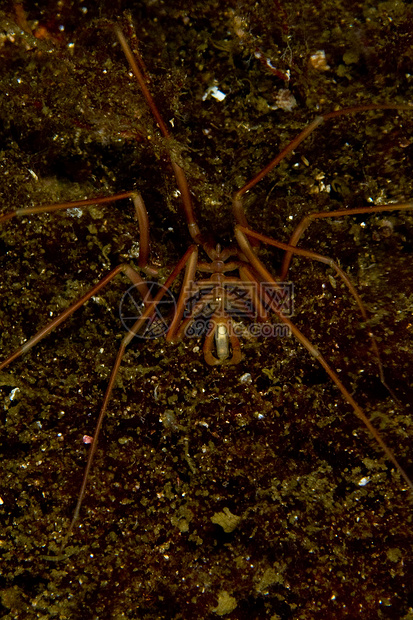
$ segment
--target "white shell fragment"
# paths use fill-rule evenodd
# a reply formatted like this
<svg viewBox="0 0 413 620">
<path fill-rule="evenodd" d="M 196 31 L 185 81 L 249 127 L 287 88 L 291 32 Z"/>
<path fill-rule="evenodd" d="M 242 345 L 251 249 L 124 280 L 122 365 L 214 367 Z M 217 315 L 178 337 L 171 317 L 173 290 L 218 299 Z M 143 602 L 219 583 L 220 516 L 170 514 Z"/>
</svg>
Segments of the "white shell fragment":
<svg viewBox="0 0 413 620">
<path fill-rule="evenodd" d="M 219 88 L 215 85 L 216 86 L 212 86 L 207 89 L 202 97 L 203 102 L 204 101 L 210 96 L 214 98 L 218 101 L 223 101 L 226 97 L 227 95 L 218 89 Z"/>
<path fill-rule="evenodd" d="M 297 106 L 297 102 L 294 96 L 289 89 L 280 89 L 277 93 L 275 99 L 275 104 L 274 109 L 281 109 L 285 111 L 291 112 L 293 108 Z"/>
<path fill-rule="evenodd" d="M 322 71 L 326 71 L 330 69 L 329 65 L 327 63 L 325 54 L 324 50 L 318 50 L 314 54 L 310 56 L 310 63 L 315 70 Z"/>
</svg>

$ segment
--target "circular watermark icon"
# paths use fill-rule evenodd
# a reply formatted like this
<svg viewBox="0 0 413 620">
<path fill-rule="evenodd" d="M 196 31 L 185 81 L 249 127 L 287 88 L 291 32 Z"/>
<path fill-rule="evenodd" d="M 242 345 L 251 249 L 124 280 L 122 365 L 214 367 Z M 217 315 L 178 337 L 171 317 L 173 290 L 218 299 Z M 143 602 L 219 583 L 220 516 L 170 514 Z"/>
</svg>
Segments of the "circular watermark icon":
<svg viewBox="0 0 413 620">
<path fill-rule="evenodd" d="M 141 284 L 137 284 L 130 287 L 123 296 L 119 308 L 120 318 L 126 330 L 131 331 L 133 330 L 136 336 L 141 339 L 155 339 L 165 335 L 169 328 L 171 320 L 175 313 L 176 309 L 176 303 L 175 298 L 171 291 L 163 285 L 156 282 L 147 281 Z M 139 328 L 137 334 L 133 329 L 137 321 L 142 320 L 142 324 Z M 142 318 L 146 312 L 148 313 L 143 320 Z M 157 296 L 159 301 L 154 301 Z"/>
</svg>

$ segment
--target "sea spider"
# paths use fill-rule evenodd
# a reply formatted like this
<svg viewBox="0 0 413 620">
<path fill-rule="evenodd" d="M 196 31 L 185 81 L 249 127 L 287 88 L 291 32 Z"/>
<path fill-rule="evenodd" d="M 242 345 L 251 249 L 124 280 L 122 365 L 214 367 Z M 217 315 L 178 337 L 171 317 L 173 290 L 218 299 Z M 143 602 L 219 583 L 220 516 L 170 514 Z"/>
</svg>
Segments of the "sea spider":
<svg viewBox="0 0 413 620">
<path fill-rule="evenodd" d="M 166 413 L 165 416 L 164 423 L 166 427 L 171 428 L 175 432 L 179 427 L 179 425 L 172 413 Z M 182 512 L 178 520 L 180 521 L 178 530 L 179 529 L 180 532 L 184 532 L 186 527 L 185 523 L 188 523 L 188 519 L 190 519 L 190 517 Z M 195 465 L 193 465 L 190 454 L 186 448 L 186 455 L 187 463 L 190 470 Z M 247 234 L 241 225 L 240 232 Z M 247 253 L 248 251 L 248 247 L 244 245 L 244 252 Z M 241 242 L 245 244 L 245 239 L 241 238 Z M 211 351 L 210 347 L 207 351 Z M 168 551 L 166 547 L 164 551 Z"/>
</svg>

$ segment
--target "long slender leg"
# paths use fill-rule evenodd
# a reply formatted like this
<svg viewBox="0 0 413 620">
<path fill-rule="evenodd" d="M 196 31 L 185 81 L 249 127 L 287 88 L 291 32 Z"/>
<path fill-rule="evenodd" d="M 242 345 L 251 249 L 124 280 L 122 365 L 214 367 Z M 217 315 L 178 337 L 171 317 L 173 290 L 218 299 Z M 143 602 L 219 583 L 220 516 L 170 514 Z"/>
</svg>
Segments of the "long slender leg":
<svg viewBox="0 0 413 620">
<path fill-rule="evenodd" d="M 48 213 L 71 209 L 77 207 L 84 207 L 107 204 L 131 197 L 135 208 L 135 212 L 139 225 L 140 244 L 139 263 L 139 267 L 149 275 L 156 275 L 157 270 L 147 265 L 149 257 L 149 223 L 146 209 L 139 191 L 130 191 L 106 197 L 99 197 L 88 199 L 67 202 L 42 205 L 18 209 L 6 213 L 0 216 L 0 225 L 16 217 L 23 217 L 29 215 Z"/>
<path fill-rule="evenodd" d="M 201 233 L 196 219 L 187 180 L 183 169 L 172 159 L 170 146 L 171 137 L 166 125 L 145 82 L 143 75 L 134 55 L 131 50 L 120 28 L 115 26 L 115 32 L 129 64 L 137 80 L 141 90 L 152 113 L 158 124 L 160 130 L 165 139 L 169 156 L 173 170 L 180 193 L 183 207 L 190 235 L 195 242 L 204 246 L 206 250 L 213 251 L 213 247 L 207 239 Z M 135 53 L 138 58 L 136 49 Z"/>
<path fill-rule="evenodd" d="M 358 306 L 363 319 L 367 321 L 368 318 L 366 309 L 357 291 L 351 281 L 342 269 L 331 258 L 309 251 L 297 248 L 291 249 L 290 245 L 279 242 L 270 237 L 256 232 L 242 226 L 236 226 L 235 231 L 235 235 L 241 246 L 241 249 L 249 251 L 248 246 L 244 243 L 245 236 L 258 240 L 262 242 L 307 258 L 313 260 L 323 263 L 334 269 L 355 300 Z M 251 263 L 255 267 L 260 264 L 259 272 L 261 276 L 270 281 L 273 279 L 269 271 L 264 267 L 260 261 L 255 262 L 256 257 L 254 254 L 254 262 Z M 241 235 L 237 234 L 241 231 Z"/>
<path fill-rule="evenodd" d="M 235 192 L 233 198 L 233 212 L 237 223 L 248 228 L 248 224 L 242 202 L 242 198 L 244 194 L 255 186 L 289 154 L 319 127 L 323 122 L 340 116 L 344 116 L 361 112 L 378 110 L 413 111 L 413 106 L 408 105 L 386 104 L 381 105 L 377 104 L 366 104 L 337 110 L 317 117 L 310 123 L 273 159 L 258 173 L 240 189 Z"/>
<path fill-rule="evenodd" d="M 173 340 L 179 327 L 180 322 L 185 309 L 185 305 L 191 294 L 191 286 L 195 276 L 198 256 L 198 250 L 196 246 L 192 246 L 190 255 L 189 255 L 184 277 L 174 317 L 167 332 L 166 338 L 169 342 Z"/>
<path fill-rule="evenodd" d="M 40 205 L 33 207 L 27 207 L 8 212 L 0 216 L 0 224 L 1 224 L 15 217 L 24 216 L 32 214 L 37 214 L 62 210 L 78 207 L 85 207 L 90 205 L 111 203 L 120 200 L 131 197 L 137 193 L 133 191 L 131 191 L 104 197 L 98 197 L 90 199 L 77 200 L 68 202 L 50 204 L 46 205 Z"/>
<path fill-rule="evenodd" d="M 145 282 L 133 268 L 125 264 L 121 264 L 113 269 L 84 295 L 34 335 L 0 364 L 0 370 L 4 369 L 11 363 L 27 352 L 45 337 L 70 317 L 71 315 L 108 284 L 120 273 L 124 273 L 139 290 L 146 305 L 151 306 L 152 301 L 147 287 Z"/>
<path fill-rule="evenodd" d="M 127 192 L 113 196 L 97 198 L 38 206 L 20 209 L 3 214 L 0 218 L 0 224 L 13 218 L 25 215 L 59 211 L 81 206 L 82 207 L 100 204 L 105 204 L 129 197 L 133 199 L 136 215 L 139 223 L 140 237 L 140 246 L 139 265 L 142 270 L 152 275 L 157 271 L 147 266 L 149 255 L 149 224 L 146 210 L 141 195 L 137 192 Z M 146 304 L 151 302 L 149 291 L 143 279 L 133 268 L 126 264 L 120 264 L 103 278 L 84 295 L 31 338 L 0 364 L 0 370 L 28 351 L 53 330 L 61 324 L 94 295 L 108 284 L 116 275 L 123 272 L 139 290 Z"/>
<path fill-rule="evenodd" d="M 60 555 L 48 558 L 54 560 L 59 560 L 63 558 L 62 553 L 65 546 L 72 533 L 76 522 L 79 516 L 80 509 L 83 501 L 89 476 L 97 446 L 101 428 L 107 409 L 123 356 L 128 345 L 148 319 L 152 317 L 156 310 L 158 304 L 166 294 L 166 290 L 171 286 L 174 281 L 193 255 L 195 249 L 192 245 L 183 256 L 167 279 L 163 287 L 148 305 L 142 315 L 135 323 L 123 339 L 119 348 L 111 373 L 97 422 L 93 438 L 91 449 L 89 453 L 81 487 L 71 522 L 62 542 L 60 550 Z"/>
<path fill-rule="evenodd" d="M 197 248 L 191 245 L 168 278 L 162 290 L 151 300 L 146 285 L 137 273 L 126 265 L 120 265 L 93 287 L 90 291 L 32 338 L 3 362 L 0 369 L 5 367 L 18 357 L 30 349 L 65 320 L 91 297 L 123 270 L 134 284 L 138 285 L 147 301 L 147 307 L 142 315 L 122 341 L 115 360 L 95 430 L 93 443 L 89 455 L 73 517 L 61 547 L 63 549 L 72 532 L 80 510 L 98 441 L 99 434 L 124 353 L 128 344 L 141 328 L 145 321 L 152 316 L 166 291 L 187 264 L 186 275 L 170 333 L 173 334 L 183 312 L 187 293 L 185 283 L 192 281 L 197 261 Z M 129 197 L 133 197 L 140 230 L 140 248 L 139 267 L 148 273 L 156 273 L 147 264 L 149 252 L 149 228 L 146 210 L 138 192 L 126 192 L 114 196 L 38 206 L 13 211 L 0 216 L 0 224 L 19 216 L 50 212 L 91 205 L 108 203 Z M 194 214 L 186 177 L 180 166 L 171 160 L 171 162 L 181 195 L 190 234 L 197 243 L 206 243 L 200 233 Z M 151 110 L 155 117 L 165 138 L 170 139 L 168 131 L 145 84 L 140 70 L 121 32 L 117 30 L 119 40 Z"/>
<path fill-rule="evenodd" d="M 318 219 L 322 219 L 355 215 L 409 210 L 413 210 L 413 202 L 409 203 L 404 203 L 373 206 L 347 209 L 343 209 L 327 212 L 317 212 L 306 215 L 299 223 L 295 229 L 288 243 L 289 246 L 296 247 L 301 237 L 312 222 Z M 290 249 L 285 253 L 282 265 L 280 277 L 283 279 L 287 276 L 288 271 L 294 252 Z"/>
<path fill-rule="evenodd" d="M 123 356 L 127 346 L 144 324 L 156 312 L 157 306 L 168 289 L 191 258 L 194 263 L 191 273 L 196 267 L 197 250 L 195 246 L 191 246 L 176 266 L 157 295 L 152 299 L 145 281 L 140 276 L 133 268 L 125 264 L 119 265 L 111 271 L 78 300 L 32 337 L 0 364 L 0 371 L 6 367 L 20 356 L 27 352 L 52 331 L 60 325 L 93 296 L 114 279 L 118 274 L 123 272 L 139 290 L 146 306 L 144 313 L 135 323 L 123 340 L 117 354 L 98 419 L 95 432 L 74 514 L 61 546 L 62 551 L 71 534 L 79 514 L 98 441 L 99 434 Z M 138 192 L 126 192 L 114 196 L 37 206 L 13 211 L 0 216 L 0 224 L 20 216 L 65 210 L 76 207 L 84 207 L 97 204 L 104 204 L 131 197 L 134 203 L 140 230 L 140 248 L 139 265 L 141 269 L 152 275 L 157 271 L 147 266 L 149 251 L 149 225 L 146 211 L 142 198 Z M 58 560 L 62 558 L 62 554 L 48 558 L 52 560 Z"/>
<path fill-rule="evenodd" d="M 367 104 L 338 110 L 317 117 L 308 125 L 265 167 L 239 190 L 233 195 L 233 213 L 239 225 L 245 229 L 249 228 L 242 201 L 243 195 L 257 184 L 289 154 L 319 127 L 324 122 L 342 116 L 364 112 L 378 110 L 413 111 L 413 106 L 409 105 L 387 104 Z M 292 256 L 300 253 L 291 251 L 296 246 L 304 232 L 311 222 L 317 219 L 377 212 L 413 209 L 413 203 L 402 203 L 404 204 L 385 205 L 315 213 L 305 216 L 295 229 L 287 247 L 280 243 L 275 243 L 273 239 L 271 244 L 286 250 L 280 275 L 281 281 L 286 279 Z M 394 399 L 399 401 L 386 382 L 378 348 L 374 337 L 370 330 L 369 334 L 378 364 L 381 381 Z M 339 274 L 355 299 L 365 320 L 367 320 L 367 316 L 360 298 L 344 272 L 339 273 L 336 264 L 332 266 Z M 249 235 L 251 245 L 257 246 L 259 239 L 259 234 Z M 314 253 L 313 258 L 320 260 L 320 254 L 317 259 Z M 271 243 L 267 239 L 266 243 Z"/>
<path fill-rule="evenodd" d="M 353 409 L 355 414 L 360 418 L 376 441 L 380 446 L 389 460 L 391 461 L 410 489 L 413 493 L 413 483 L 400 464 L 381 436 L 340 380 L 336 372 L 332 369 L 319 351 L 302 333 L 278 308 L 274 301 L 269 300 L 272 309 L 281 321 L 288 326 L 291 331 L 296 338 L 307 350 L 314 359 L 322 366 L 336 386 Z M 254 267 L 260 275 L 269 282 L 277 286 L 277 283 L 268 271 L 257 257 L 249 243 L 246 235 L 240 227 L 236 228 L 236 236 L 242 250 L 248 257 Z"/>
<path fill-rule="evenodd" d="M 318 116 L 310 123 L 274 158 L 258 173 L 251 179 L 240 189 L 235 192 L 233 196 L 233 214 L 238 224 L 246 228 L 249 227 L 245 213 L 242 200 L 244 194 L 254 187 L 288 155 L 292 152 L 324 122 L 338 117 L 370 111 L 390 110 L 401 111 L 409 111 L 413 112 L 413 106 L 409 105 L 387 104 L 367 104 L 338 110 Z M 303 219 L 297 227 L 289 241 L 289 245 L 295 246 L 305 229 L 314 218 L 310 215 Z M 289 251 L 285 256 L 281 274 L 281 278 L 285 279 L 292 256 Z M 371 207 L 371 211 L 377 208 L 376 212 L 385 211 L 385 208 Z M 368 212 L 368 207 L 365 211 L 354 210 L 353 214 L 364 212 Z M 318 217 L 328 217 L 328 214 L 320 213 Z M 410 208 L 403 205 L 400 206 L 403 208 Z M 394 204 L 394 211 L 397 207 Z M 348 214 L 351 214 L 349 209 Z"/>
<path fill-rule="evenodd" d="M 292 255 L 297 255 L 323 263 L 334 269 L 353 297 L 357 304 L 360 312 L 364 321 L 368 322 L 368 315 L 364 304 L 356 289 L 349 278 L 336 262 L 329 258 L 314 252 L 292 247 L 288 244 L 276 241 L 270 237 L 258 233 L 242 226 L 237 226 L 236 230 L 240 231 L 249 238 L 256 239 L 262 242 L 284 250 Z M 384 372 L 376 339 L 371 330 L 369 330 L 368 335 L 371 341 L 371 345 L 378 364 L 380 379 L 394 400 L 398 403 L 398 399 L 390 387 L 386 382 Z M 265 278 L 271 278 L 271 274 L 265 269 Z M 261 274 L 264 268 L 261 262 Z M 244 238 L 240 237 L 242 244 Z"/>
</svg>

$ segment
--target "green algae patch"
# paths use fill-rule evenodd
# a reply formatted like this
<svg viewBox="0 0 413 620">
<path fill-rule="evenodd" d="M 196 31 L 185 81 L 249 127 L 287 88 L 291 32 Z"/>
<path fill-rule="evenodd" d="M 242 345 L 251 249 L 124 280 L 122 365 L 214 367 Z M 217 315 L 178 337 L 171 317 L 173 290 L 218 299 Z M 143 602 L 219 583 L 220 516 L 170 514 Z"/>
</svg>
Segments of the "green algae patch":
<svg viewBox="0 0 413 620">
<path fill-rule="evenodd" d="M 222 616 L 230 613 L 237 607 L 237 603 L 235 598 L 229 595 L 227 591 L 221 591 L 218 596 L 218 603 L 217 607 L 213 608 L 212 611 L 218 615 Z"/>
<path fill-rule="evenodd" d="M 277 583 L 282 583 L 282 578 L 277 572 L 277 571 L 272 568 L 267 568 L 262 577 L 257 585 L 257 592 L 264 594 L 268 592 L 269 587 Z"/>
<path fill-rule="evenodd" d="M 237 527 L 242 518 L 231 513 L 231 512 L 226 506 L 222 512 L 216 513 L 211 517 L 212 523 L 219 525 L 222 527 L 225 533 L 230 533 L 234 531 Z"/>
</svg>

